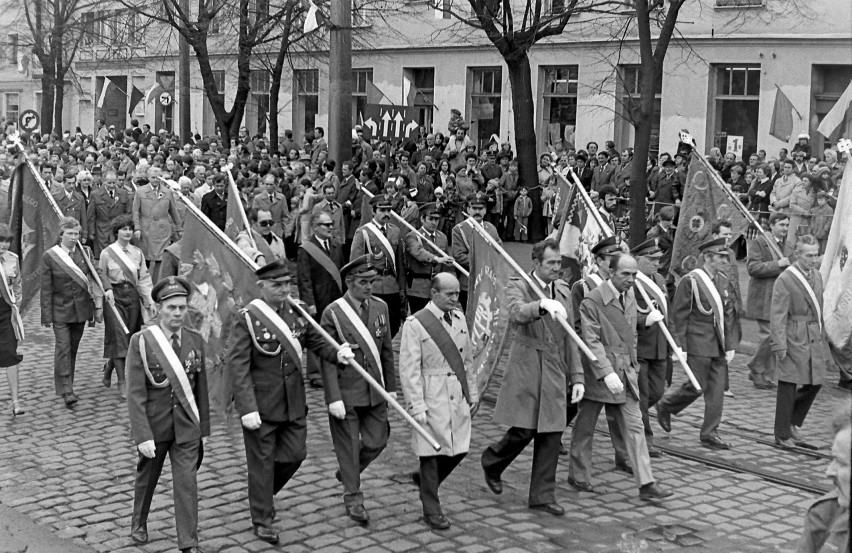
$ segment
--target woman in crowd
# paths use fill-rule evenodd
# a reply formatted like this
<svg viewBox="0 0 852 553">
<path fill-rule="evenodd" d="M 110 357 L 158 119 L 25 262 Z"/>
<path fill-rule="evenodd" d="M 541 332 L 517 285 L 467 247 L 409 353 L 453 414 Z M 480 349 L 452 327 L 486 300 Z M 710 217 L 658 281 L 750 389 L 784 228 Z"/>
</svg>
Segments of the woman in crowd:
<svg viewBox="0 0 852 553">
<path fill-rule="evenodd" d="M 816 179 L 812 174 L 801 174 L 799 181 L 794 186 L 790 196 L 790 202 L 788 207 L 790 216 L 789 229 L 785 243 L 785 255 L 793 254 L 798 235 L 810 234 L 811 210 L 814 204 L 816 191 L 813 185 Z"/>
<path fill-rule="evenodd" d="M 129 215 L 120 215 L 113 221 L 112 228 L 116 240 L 101 253 L 99 264 L 99 268 L 111 285 L 113 292 L 115 305 L 128 331 L 126 334 L 110 309 L 105 315 L 104 356 L 107 360 L 104 366 L 103 383 L 105 387 L 111 387 L 113 369 L 117 376 L 119 396 L 126 399 L 125 361 L 130 336 L 142 329 L 143 320 L 142 307 L 152 314 L 153 304 L 151 299 L 152 281 L 146 266 L 143 252 L 138 248 L 130 244 L 135 228 L 133 221 Z"/>
<path fill-rule="evenodd" d="M 17 353 L 17 345 L 22 336 L 23 330 L 18 310 L 21 298 L 22 284 L 18 256 L 8 250 L 13 238 L 9 225 L 0 223 L 0 272 L 1 281 L 0 286 L 0 366 L 5 367 L 12 401 L 12 417 L 23 414 L 24 410 L 20 407 L 18 395 L 19 388 L 18 365 L 24 357 Z"/>
</svg>

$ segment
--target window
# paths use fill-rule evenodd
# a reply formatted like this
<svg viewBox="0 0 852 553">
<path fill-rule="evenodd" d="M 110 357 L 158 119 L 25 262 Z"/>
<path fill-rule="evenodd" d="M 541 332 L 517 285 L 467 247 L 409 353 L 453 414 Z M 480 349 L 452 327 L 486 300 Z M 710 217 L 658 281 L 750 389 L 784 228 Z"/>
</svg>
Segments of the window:
<svg viewBox="0 0 852 553">
<path fill-rule="evenodd" d="M 409 107 L 409 113 L 417 123 L 430 132 L 432 127 L 434 103 L 435 72 L 434 68 L 403 68 L 403 76 L 404 88 L 408 87 L 408 93 L 404 103 Z"/>
<path fill-rule="evenodd" d="M 852 110 L 847 110 L 844 119 L 829 137 L 824 137 L 816 130 L 827 114 L 836 104 L 840 97 L 852 81 L 852 65 L 814 65 L 812 69 L 811 100 L 811 113 L 816 115 L 811 117 L 811 124 L 809 133 L 811 137 L 812 155 L 820 159 L 824 151 L 837 143 L 841 137 L 852 137 Z M 793 129 L 794 136 L 806 128 Z"/>
<path fill-rule="evenodd" d="M 707 128 L 714 134 L 708 142 L 723 152 L 727 151 L 728 137 L 742 137 L 742 158 L 746 159 L 757 150 L 757 136 L 761 69 L 759 65 L 721 65 L 712 67 L 711 74 L 712 81 L 710 89 L 714 95 L 712 108 L 714 113 L 712 126 Z"/>
<path fill-rule="evenodd" d="M 17 65 L 18 61 L 18 34 L 10 34 L 9 37 L 8 63 L 10 64 Z"/>
<path fill-rule="evenodd" d="M 95 29 L 95 12 L 87 12 L 83 14 L 83 41 L 85 45 L 91 45 L 96 42 Z"/>
<path fill-rule="evenodd" d="M 435 19 L 451 19 L 452 16 L 450 10 L 452 6 L 452 0 L 438 0 L 430 3 L 435 7 Z"/>
<path fill-rule="evenodd" d="M 543 67 L 542 107 L 542 128 L 543 132 L 539 133 L 539 151 L 543 150 L 549 145 L 553 146 L 557 151 L 574 147 L 574 136 L 576 128 L 578 73 L 578 65 Z"/>
<path fill-rule="evenodd" d="M 17 126 L 20 113 L 20 93 L 5 93 L 5 106 L 4 104 L 5 115 L 8 123 L 12 123 Z"/>
<path fill-rule="evenodd" d="M 621 65 L 618 69 L 618 79 L 616 85 L 618 103 L 616 103 L 615 141 L 620 150 L 632 146 L 635 139 L 635 128 L 629 118 L 628 113 L 632 103 L 640 101 L 643 74 L 640 65 Z M 661 112 L 662 74 L 655 84 L 655 97 L 652 118 L 652 127 L 650 143 L 650 152 L 656 155 L 659 151 L 659 140 Z"/>
<path fill-rule="evenodd" d="M 252 135 L 259 134 L 264 135 L 267 130 L 269 111 L 270 74 L 264 70 L 252 70 L 250 76 L 250 82 L 251 92 L 247 109 L 247 114 L 246 121 L 249 134 Z"/>
<path fill-rule="evenodd" d="M 502 67 L 490 67 L 488 68 L 470 68 L 468 74 L 468 93 L 469 103 L 467 112 L 471 127 L 470 136 L 475 141 L 478 151 L 483 151 L 487 146 L 492 135 L 500 136 L 500 130 L 502 86 Z"/>
<path fill-rule="evenodd" d="M 203 133 L 208 136 L 210 135 L 219 134 L 218 122 L 217 122 L 209 100 L 206 96 L 205 91 L 204 113 L 203 120 Z M 225 85 L 226 83 L 224 70 L 212 70 L 213 78 L 217 91 L 217 95 L 224 103 L 225 95 Z"/>
<path fill-rule="evenodd" d="M 363 119 L 368 101 L 368 95 L 367 91 L 368 83 L 371 83 L 373 79 L 373 69 L 355 69 L 352 73 L 352 122 L 353 126 L 360 123 Z"/>
<path fill-rule="evenodd" d="M 317 69 L 295 70 L 294 73 L 296 101 L 294 103 L 294 115 L 293 120 L 295 129 L 301 129 L 305 132 L 312 131 L 315 127 L 316 119 L 319 109 L 319 72 Z"/>
</svg>

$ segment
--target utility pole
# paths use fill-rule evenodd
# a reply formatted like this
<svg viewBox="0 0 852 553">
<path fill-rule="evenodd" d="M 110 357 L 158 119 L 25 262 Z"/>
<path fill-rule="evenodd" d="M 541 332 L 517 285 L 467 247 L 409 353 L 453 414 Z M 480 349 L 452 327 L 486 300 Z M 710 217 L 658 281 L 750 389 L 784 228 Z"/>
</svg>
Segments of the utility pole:
<svg viewBox="0 0 852 553">
<path fill-rule="evenodd" d="M 351 55 L 352 33 L 352 7 L 351 0 L 332 0 L 331 5 L 330 22 L 329 83 L 329 104 L 328 135 L 329 157 L 337 162 L 336 171 L 340 175 L 341 164 L 351 158 L 352 128 L 351 100 L 352 96 L 352 62 Z"/>
<path fill-rule="evenodd" d="M 191 138 L 190 85 L 189 81 L 190 77 L 190 53 L 189 45 L 184 37 L 179 36 L 179 79 L 178 108 L 180 113 L 179 122 L 179 133 L 181 140 L 185 143 L 189 142 Z M 189 0 L 180 0 L 180 7 L 183 12 L 188 14 L 190 10 Z"/>
</svg>

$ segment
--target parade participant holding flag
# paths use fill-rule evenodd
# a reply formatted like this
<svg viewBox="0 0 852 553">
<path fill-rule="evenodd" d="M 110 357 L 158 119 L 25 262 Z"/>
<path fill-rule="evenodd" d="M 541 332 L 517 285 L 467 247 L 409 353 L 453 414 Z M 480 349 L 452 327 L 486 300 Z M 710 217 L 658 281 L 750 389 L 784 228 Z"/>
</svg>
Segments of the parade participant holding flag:
<svg viewBox="0 0 852 553">
<path fill-rule="evenodd" d="M 91 250 L 78 244 L 81 232 L 80 222 L 71 217 L 62 217 L 58 223 L 60 243 L 46 251 L 42 258 L 41 281 L 41 321 L 43 326 L 53 328 L 55 338 L 54 371 L 55 390 L 57 395 L 62 397 L 68 409 L 73 407 L 78 401 L 73 389 L 77 352 L 87 321 L 103 322 L 103 300 L 112 301 L 113 295 L 109 282 L 97 275 L 92 275 L 89 264 L 91 260 Z M 96 278 L 100 278 L 105 289 L 104 296 L 100 294 L 101 287 L 96 285 Z"/>
<path fill-rule="evenodd" d="M 235 318 L 227 364 L 237 410 L 241 417 L 247 462 L 249 504 L 254 533 L 259 539 L 274 544 L 279 542 L 279 536 L 271 526 L 275 517 L 274 497 L 290 480 L 307 456 L 307 412 L 305 390 L 301 372 L 302 343 L 326 361 L 344 364 L 354 356 L 346 345 L 338 351 L 324 340 L 296 314 L 287 302 L 290 295 L 291 278 L 287 260 L 277 260 L 255 270 L 262 297 L 249 303 Z"/>
<path fill-rule="evenodd" d="M 704 419 L 700 434 L 700 442 L 707 447 L 718 449 L 730 449 L 731 445 L 720 438 L 717 433 L 722 414 L 727 363 L 733 358 L 737 344 L 733 326 L 735 322 L 735 297 L 733 288 L 727 276 L 722 270 L 728 262 L 729 251 L 724 237 L 707 241 L 699 246 L 704 266 L 692 270 L 679 282 L 670 310 L 672 332 L 678 346 L 685 350 L 689 366 L 693 371 L 702 392 L 698 392 L 688 380 L 675 389 L 670 389 L 657 404 L 657 418 L 660 425 L 667 433 L 671 430 L 670 414 L 678 414 L 703 394 L 705 402 Z"/>
<path fill-rule="evenodd" d="M 457 263 L 469 271 L 474 229 L 473 225 L 467 219 L 453 226 L 451 234 L 451 254 Z M 496 243 L 502 244 L 495 226 L 484 219 L 486 212 L 486 194 L 479 192 L 470 195 L 466 198 L 467 204 L 467 212 L 475 221 L 483 226 Z M 460 284 L 459 305 L 464 312 L 467 308 L 469 278 L 459 272 L 458 276 Z"/>
<path fill-rule="evenodd" d="M 18 343 L 24 339 L 24 333 L 23 324 L 20 316 L 19 307 L 22 296 L 22 282 L 19 258 L 15 253 L 7 251 L 13 239 L 9 225 L 2 223 L 0 227 L 0 366 L 6 367 L 6 373 L 11 394 L 13 418 L 26 412 L 20 406 L 18 396 L 18 365 L 24 357 L 17 352 Z"/>
<path fill-rule="evenodd" d="M 407 285 L 406 294 L 411 312 L 416 313 L 426 306 L 430 299 L 430 288 L 432 278 L 437 274 L 449 270 L 453 261 L 452 257 L 443 253 L 449 249 L 446 235 L 437 229 L 441 217 L 434 202 L 420 204 L 419 211 L 419 216 L 421 223 L 420 229 L 410 232 L 405 236 L 404 243 L 406 255 L 406 281 Z M 437 246 L 437 250 L 423 240 L 424 238 Z"/>
<path fill-rule="evenodd" d="M 203 438 L 210 434 L 209 409 L 204 344 L 200 335 L 183 327 L 190 287 L 188 282 L 178 277 L 168 277 L 155 285 L 151 295 L 158 305 L 159 323 L 134 334 L 129 343 L 127 356 L 128 406 L 132 438 L 139 452 L 136 472 L 131 537 L 134 543 L 141 544 L 148 542 L 147 520 L 152 499 L 167 453 L 172 466 L 176 531 L 179 550 L 186 552 L 198 552 L 198 504 L 197 471 L 203 456 Z"/>
<path fill-rule="evenodd" d="M 331 436 L 340 469 L 335 476 L 344 486 L 343 498 L 347 516 L 363 525 L 369 522 L 369 515 L 363 504 L 363 494 L 360 490 L 360 475 L 385 448 L 389 439 L 388 404 L 379 392 L 371 387 L 365 379 L 345 364 L 326 364 L 321 366 L 326 405 L 328 405 Z M 372 255 L 364 255 L 354 259 L 339 271 L 347 287 L 346 295 L 328 305 L 321 318 L 321 326 L 336 342 L 351 344 L 355 361 L 383 386 L 392 399 L 396 400 L 396 383 L 392 345 L 392 336 L 387 303 L 371 293 L 378 274 L 375 263 L 386 269 L 386 259 L 376 260 Z M 353 243 L 353 253 L 359 251 Z"/>
<path fill-rule="evenodd" d="M 132 218 L 128 215 L 120 215 L 113 222 L 112 227 L 116 240 L 100 254 L 99 269 L 109 283 L 114 295 L 115 304 L 126 326 L 127 331 L 119 324 L 112 313 L 108 312 L 105 317 L 104 356 L 108 361 L 104 364 L 103 385 L 110 388 L 113 369 L 117 374 L 119 395 L 126 399 L 125 361 L 129 337 L 142 329 L 143 319 L 142 307 L 153 316 L 153 304 L 151 299 L 152 281 L 145 264 L 144 255 L 140 249 L 130 244 L 135 228 Z"/>
</svg>

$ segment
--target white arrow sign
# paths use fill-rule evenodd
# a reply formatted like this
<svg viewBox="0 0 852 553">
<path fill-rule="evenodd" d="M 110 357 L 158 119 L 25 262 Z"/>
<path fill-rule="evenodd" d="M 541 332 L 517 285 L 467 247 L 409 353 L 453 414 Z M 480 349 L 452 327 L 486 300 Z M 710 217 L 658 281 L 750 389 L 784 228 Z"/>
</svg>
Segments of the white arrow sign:
<svg viewBox="0 0 852 553">
<path fill-rule="evenodd" d="M 396 116 L 394 117 L 395 125 L 395 134 L 397 138 L 401 137 L 403 129 L 402 123 L 404 118 L 401 112 L 397 112 Z"/>
<path fill-rule="evenodd" d="M 385 112 L 382 117 L 383 125 L 383 129 L 382 136 L 389 136 L 391 116 L 389 112 Z"/>
<path fill-rule="evenodd" d="M 405 128 L 405 136 L 406 138 L 410 137 L 412 131 L 416 130 L 419 126 L 417 122 L 412 120 L 412 121 L 408 123 Z"/>
<path fill-rule="evenodd" d="M 376 123 L 371 117 L 363 122 L 363 125 L 369 127 L 371 130 L 371 136 L 377 136 L 378 125 Z"/>
</svg>

